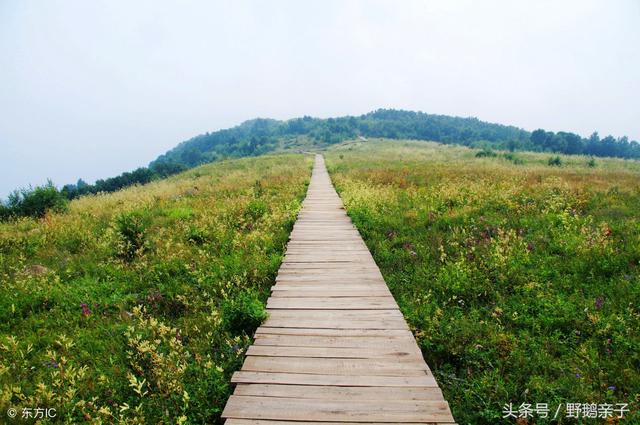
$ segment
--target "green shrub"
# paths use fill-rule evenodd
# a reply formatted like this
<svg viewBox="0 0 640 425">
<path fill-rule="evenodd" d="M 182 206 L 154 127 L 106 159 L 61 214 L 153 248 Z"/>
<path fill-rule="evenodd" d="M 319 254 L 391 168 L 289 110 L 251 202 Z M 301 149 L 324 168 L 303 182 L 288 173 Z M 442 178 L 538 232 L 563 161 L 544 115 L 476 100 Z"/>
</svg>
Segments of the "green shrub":
<svg viewBox="0 0 640 425">
<path fill-rule="evenodd" d="M 510 161 L 514 163 L 516 165 L 520 165 L 524 164 L 524 161 L 515 155 L 511 153 L 505 153 L 505 154 L 501 156 L 508 161 Z"/>
<path fill-rule="evenodd" d="M 477 152 L 475 156 L 478 158 L 487 157 L 496 157 L 497 155 L 495 152 L 490 149 L 486 149 L 486 148 L 482 150 L 478 152 Z"/>
<path fill-rule="evenodd" d="M 4 220 L 10 217 L 11 213 L 11 210 L 6 206 L 0 202 L 0 220 Z"/>
<path fill-rule="evenodd" d="M 202 245 L 208 241 L 209 237 L 206 231 L 194 225 L 190 225 L 185 232 L 185 237 L 188 242 L 197 245 Z"/>
<path fill-rule="evenodd" d="M 147 225 L 147 219 L 143 213 L 139 211 L 133 211 L 118 215 L 115 220 L 115 228 L 119 237 L 118 255 L 127 260 L 131 260 L 144 249 L 145 233 Z"/>
<path fill-rule="evenodd" d="M 247 204 L 245 212 L 245 217 L 249 220 L 254 221 L 260 218 L 266 213 L 268 209 L 266 204 L 262 201 L 255 199 Z"/>
<path fill-rule="evenodd" d="M 236 297 L 230 298 L 224 301 L 221 307 L 221 313 L 223 326 L 230 332 L 235 335 L 242 335 L 240 334 L 252 335 L 255 331 L 267 317 L 267 313 L 262 302 L 255 292 L 251 291 L 246 291 L 241 293 Z"/>
<path fill-rule="evenodd" d="M 558 156 L 553 156 L 555 157 L 550 157 L 548 160 L 548 165 L 551 166 L 560 166 L 562 165 L 562 161 L 560 157 Z"/>
<path fill-rule="evenodd" d="M 590 158 L 588 162 L 587 161 L 587 166 L 590 168 L 595 168 L 596 166 L 596 162 L 594 158 Z"/>
<path fill-rule="evenodd" d="M 0 213 L 0 217 L 4 216 L 7 217 L 11 215 L 17 216 L 40 217 L 44 216 L 47 211 L 61 212 L 66 211 L 68 205 L 68 201 L 63 194 L 57 189 L 53 183 L 49 180 L 45 185 L 32 188 L 25 188 L 15 191 L 9 195 L 7 205 L 3 206 L 3 210 Z"/>
<path fill-rule="evenodd" d="M 253 189 L 253 194 L 255 198 L 261 198 L 264 193 L 264 189 L 260 180 L 256 180 L 253 186 L 252 191 Z"/>
<path fill-rule="evenodd" d="M 192 208 L 185 206 L 181 206 L 166 210 L 166 215 L 169 219 L 174 220 L 186 220 L 192 217 L 194 213 Z"/>
</svg>

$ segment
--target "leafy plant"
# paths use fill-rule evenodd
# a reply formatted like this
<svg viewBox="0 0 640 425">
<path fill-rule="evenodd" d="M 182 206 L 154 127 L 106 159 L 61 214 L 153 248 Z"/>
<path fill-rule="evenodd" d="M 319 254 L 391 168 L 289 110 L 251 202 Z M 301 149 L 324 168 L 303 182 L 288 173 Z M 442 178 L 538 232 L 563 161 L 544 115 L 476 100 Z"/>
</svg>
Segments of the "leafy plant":
<svg viewBox="0 0 640 425">
<path fill-rule="evenodd" d="M 497 155 L 493 150 L 487 149 L 483 149 L 475 154 L 475 155 L 477 158 L 489 157 L 496 157 Z"/>
<path fill-rule="evenodd" d="M 131 260 L 144 251 L 144 246 L 148 221 L 147 217 L 143 211 L 132 211 L 119 214 L 115 219 L 115 228 L 119 236 L 118 245 L 118 255 L 127 260 Z"/>
<path fill-rule="evenodd" d="M 46 185 L 20 189 L 15 191 L 9 195 L 7 204 L 2 206 L 0 210 L 0 218 L 12 216 L 33 217 L 42 217 L 49 211 L 60 213 L 66 211 L 68 202 L 65 196 L 57 189 L 53 183 L 49 180 Z"/>
<path fill-rule="evenodd" d="M 560 157 L 558 156 L 552 156 L 554 157 L 550 157 L 547 162 L 549 166 L 560 166 L 562 165 L 562 161 Z"/>
<path fill-rule="evenodd" d="M 245 291 L 232 298 L 224 301 L 221 307 L 221 312 L 222 322 L 225 328 L 235 335 L 240 335 L 242 334 L 251 336 L 255 331 L 267 317 L 267 313 L 259 296 L 254 291 Z"/>
</svg>

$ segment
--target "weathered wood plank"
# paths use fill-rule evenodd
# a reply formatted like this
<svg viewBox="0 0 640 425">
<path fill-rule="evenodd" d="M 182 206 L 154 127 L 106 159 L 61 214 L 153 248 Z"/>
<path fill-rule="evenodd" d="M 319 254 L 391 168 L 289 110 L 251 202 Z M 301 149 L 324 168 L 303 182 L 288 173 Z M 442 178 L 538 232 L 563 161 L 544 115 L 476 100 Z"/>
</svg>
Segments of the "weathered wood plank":
<svg viewBox="0 0 640 425">
<path fill-rule="evenodd" d="M 235 395 L 289 397 L 307 399 L 325 399 L 334 400 L 338 399 L 361 400 L 444 400 L 442 393 L 438 387 L 399 387 L 392 390 L 385 387 L 353 387 L 319 386 L 283 385 L 263 384 L 239 384 L 236 389 Z"/>
<path fill-rule="evenodd" d="M 398 307 L 391 295 L 379 297 L 351 297 L 347 298 L 343 297 L 339 298 L 319 297 L 313 298 L 309 297 L 289 298 L 270 298 L 267 304 L 267 308 L 272 309 L 332 309 L 355 310 L 388 309 L 397 309 Z"/>
<path fill-rule="evenodd" d="M 289 373 L 277 373 L 246 371 L 241 370 L 233 374 L 231 381 L 233 383 L 253 383 L 276 384 L 315 385 L 337 386 L 392 387 L 437 387 L 437 384 L 432 375 L 416 376 L 377 376 L 361 375 L 351 376 Z"/>
<path fill-rule="evenodd" d="M 327 289 L 311 290 L 298 289 L 278 290 L 272 291 L 271 298 L 300 298 L 304 297 L 313 298 L 323 297 L 328 298 L 338 298 L 342 297 L 347 298 L 370 297 L 381 297 L 392 296 L 388 290 L 380 289 L 367 289 L 355 290 L 335 289 L 325 288 Z"/>
<path fill-rule="evenodd" d="M 422 376 L 429 373 L 425 364 L 421 358 L 415 358 L 400 362 L 394 359 L 375 358 L 371 359 L 349 358 L 317 358 L 295 357 L 247 356 L 242 368 L 243 371 L 256 371 L 280 373 L 295 373 L 343 375 L 360 375 L 365 374 L 373 376 Z"/>
<path fill-rule="evenodd" d="M 320 336 L 298 335 L 260 334 L 255 336 L 255 345 L 286 346 L 311 347 L 329 347 L 358 348 L 362 349 L 383 347 L 390 348 L 411 347 L 416 346 L 414 339 L 403 336 Z"/>
<path fill-rule="evenodd" d="M 397 425 L 397 423 L 383 422 L 338 422 L 316 421 L 311 422 L 307 421 L 284 421 L 276 420 L 278 421 L 257 419 L 235 419 L 231 418 L 225 421 L 225 425 L 363 425 L 367 424 L 372 425 Z M 457 425 L 453 422 L 425 422 L 421 423 L 409 422 L 402 422 L 406 425 Z"/>
<path fill-rule="evenodd" d="M 263 325 L 257 330 L 255 335 L 273 334 L 280 335 L 296 335 L 319 336 L 339 336 L 346 337 L 350 336 L 354 337 L 367 336 L 380 336 L 384 337 L 393 336 L 403 336 L 413 338 L 412 333 L 407 329 L 400 330 L 392 329 L 375 330 L 367 329 L 329 329 L 307 328 L 290 328 L 270 327 Z"/>
<path fill-rule="evenodd" d="M 361 348 L 339 347 L 292 346 L 251 345 L 245 354 L 249 356 L 297 357 L 316 358 L 358 358 L 362 359 L 383 358 L 394 359 L 394 361 L 403 361 L 407 359 L 417 359 L 422 360 L 420 351 L 416 347 L 412 347 L 408 345 L 403 347 L 372 347 L 366 350 Z"/>
<path fill-rule="evenodd" d="M 241 396 L 232 395 L 222 415 L 231 418 L 250 418 L 280 420 L 345 421 L 361 422 L 384 421 L 400 423 L 409 422 L 435 422 L 448 419 L 450 415 L 448 404 L 443 401 L 436 401 L 414 400 L 408 401 L 388 400 L 383 403 L 376 400 L 314 400 L 313 404 L 306 399 L 271 397 Z"/>
</svg>

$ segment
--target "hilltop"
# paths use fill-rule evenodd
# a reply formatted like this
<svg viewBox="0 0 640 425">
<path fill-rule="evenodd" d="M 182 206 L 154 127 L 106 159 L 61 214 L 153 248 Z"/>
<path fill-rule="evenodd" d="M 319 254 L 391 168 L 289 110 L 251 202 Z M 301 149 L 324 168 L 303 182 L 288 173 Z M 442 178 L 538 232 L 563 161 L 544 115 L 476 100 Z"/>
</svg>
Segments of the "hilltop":
<svg viewBox="0 0 640 425">
<path fill-rule="evenodd" d="M 66 184 L 60 192 L 52 182 L 40 187 L 17 190 L 10 194 L 6 203 L 0 203 L 0 219 L 13 216 L 41 216 L 48 209 L 63 210 L 67 199 L 73 199 L 83 195 L 116 191 L 135 184 L 144 184 L 170 176 L 200 165 L 225 159 L 258 156 L 268 153 L 287 152 L 299 153 L 319 151 L 329 148 L 347 140 L 375 138 L 428 141 L 476 148 L 516 151 L 546 152 L 630 159 L 640 159 L 640 144 L 625 137 L 616 138 L 609 136 L 602 138 L 595 132 L 587 138 L 568 132 L 551 132 L 540 129 L 530 132 L 517 127 L 485 122 L 473 117 L 466 118 L 390 109 L 380 109 L 363 115 L 323 119 L 306 116 L 283 121 L 259 118 L 247 121 L 235 127 L 199 135 L 183 142 L 154 160 L 149 165 L 111 178 L 97 180 L 94 184 L 87 184 L 82 178 L 73 184 Z"/>
<path fill-rule="evenodd" d="M 291 151 L 295 152 L 318 151 L 356 137 L 421 140 L 475 147 L 521 151 L 530 151 L 588 155 L 601 157 L 640 158 L 640 144 L 625 137 L 616 138 L 609 136 L 601 138 L 596 132 L 587 138 L 570 132 L 552 132 L 539 129 L 532 132 L 513 126 L 485 122 L 473 117 L 457 117 L 402 110 L 380 109 L 366 114 L 323 119 L 306 116 L 284 121 L 260 118 L 247 121 L 235 127 L 199 135 L 183 142 L 151 162 L 149 166 L 89 185 L 82 181 L 65 186 L 65 193 L 71 198 L 87 193 L 109 192 L 134 184 L 142 184 L 180 172 L 192 167 L 226 158 L 256 156 L 271 152 Z"/>
</svg>

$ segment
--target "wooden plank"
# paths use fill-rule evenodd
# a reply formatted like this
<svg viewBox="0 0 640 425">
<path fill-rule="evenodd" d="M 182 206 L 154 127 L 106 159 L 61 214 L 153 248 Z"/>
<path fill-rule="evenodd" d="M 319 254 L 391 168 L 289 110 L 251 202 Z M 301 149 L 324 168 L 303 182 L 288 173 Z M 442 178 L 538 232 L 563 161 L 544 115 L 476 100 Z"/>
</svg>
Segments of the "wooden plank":
<svg viewBox="0 0 640 425">
<path fill-rule="evenodd" d="M 278 291 L 306 289 L 313 290 L 321 290 L 325 289 L 329 291 L 336 290 L 388 290 L 388 287 L 381 282 L 375 281 L 364 282 L 366 281 L 341 282 L 336 280 L 327 281 L 309 280 L 292 280 L 290 281 L 280 281 L 272 287 L 272 291 Z"/>
<path fill-rule="evenodd" d="M 322 310 L 309 309 L 305 310 L 274 310 L 269 312 L 269 318 L 286 318 L 296 320 L 303 318 L 307 318 L 311 319 L 316 318 L 321 319 L 328 318 L 346 321 L 355 321 L 365 319 L 380 319 L 395 318 L 404 319 L 401 313 L 398 309 L 384 310 L 362 310 L 354 311 L 335 309 L 328 309 Z"/>
<path fill-rule="evenodd" d="M 394 299 L 390 296 L 385 296 L 381 297 L 340 297 L 336 298 L 322 297 L 310 298 L 312 297 L 286 298 L 270 298 L 267 304 L 267 308 L 272 309 L 332 309 L 355 310 L 390 309 L 397 309 L 398 307 Z"/>
<path fill-rule="evenodd" d="M 406 336 L 320 336 L 298 335 L 260 334 L 255 337 L 255 345 L 287 346 L 310 347 L 331 347 L 354 348 L 367 349 L 372 347 L 377 348 L 383 347 L 390 348 L 410 347 L 417 346 L 414 339 Z"/>
<path fill-rule="evenodd" d="M 294 289 L 290 288 L 286 289 L 276 290 L 272 291 L 271 298 L 300 298 L 304 297 L 313 298 L 321 297 L 330 298 L 346 297 L 347 298 L 370 297 L 380 297 L 391 296 L 391 293 L 386 289 L 365 289 L 353 290 L 337 288 L 324 288 L 316 290 Z"/>
<path fill-rule="evenodd" d="M 235 395 L 289 397 L 307 399 L 323 399 L 334 400 L 339 399 L 360 400 L 444 400 L 442 393 L 438 387 L 399 387 L 392 390 L 385 387 L 352 387 L 285 385 L 259 384 L 239 384 L 236 389 Z"/>
<path fill-rule="evenodd" d="M 400 423 L 411 422 L 436 422 L 450 418 L 448 404 L 443 401 L 436 401 L 414 400 L 408 401 L 388 400 L 382 403 L 376 400 L 314 400 L 313 404 L 306 399 L 271 397 L 241 396 L 231 395 L 222 416 L 229 418 L 244 418 L 282 420 L 304 420 L 368 422 L 383 421 Z"/>
<path fill-rule="evenodd" d="M 319 275 L 325 278 L 328 277 L 335 278 L 352 276 L 356 273 L 358 278 L 373 278 L 382 277 L 380 272 L 370 267 L 357 267 L 352 265 L 347 267 L 333 267 L 329 265 L 315 264 L 312 268 L 315 270 L 307 270 L 303 267 L 284 269 L 279 271 L 279 276 L 283 276 L 302 277 L 299 275 L 305 275 L 308 277 L 315 277 Z"/>
<path fill-rule="evenodd" d="M 391 387 L 437 387 L 437 384 L 432 375 L 416 376 L 375 376 L 363 375 L 351 376 L 289 373 L 276 373 L 245 371 L 238 371 L 233 374 L 231 381 L 233 383 L 253 383 L 276 384 L 313 385 L 338 386 Z"/>
<path fill-rule="evenodd" d="M 376 319 L 375 318 L 354 320 L 347 321 L 329 317 L 323 318 L 311 318 L 301 317 L 297 319 L 269 317 L 265 323 L 265 325 L 273 327 L 308 328 L 349 329 L 408 329 L 405 321 L 400 318 Z"/>
<path fill-rule="evenodd" d="M 375 358 L 385 358 L 394 359 L 394 361 L 403 361 L 407 359 L 421 359 L 421 354 L 417 347 L 413 347 L 409 345 L 401 347 L 371 347 L 365 350 L 360 347 L 356 348 L 344 347 L 285 346 L 253 345 L 248 348 L 246 355 L 249 356 L 297 357 L 320 358 L 362 358 L 366 359 Z"/>
<path fill-rule="evenodd" d="M 301 275 L 283 275 L 276 279 L 276 284 L 284 285 L 299 284 L 315 284 L 341 286 L 346 285 L 378 285 L 382 287 L 386 286 L 382 277 L 373 275 L 364 277 L 365 276 L 357 276 L 350 277 L 343 273 L 336 275 L 331 275 L 327 274 L 321 275 L 317 274 Z"/>
<path fill-rule="evenodd" d="M 352 282 L 363 282 L 368 283 L 372 282 L 384 284 L 383 276 L 380 274 L 369 272 L 365 273 L 356 271 L 350 272 L 346 270 L 337 269 L 332 271 L 324 270 L 323 274 L 315 270 L 308 270 L 303 273 L 285 273 L 279 274 L 276 278 L 276 283 L 292 281 L 318 281 L 324 283 L 329 283 L 334 282 L 342 284 Z"/>
<path fill-rule="evenodd" d="M 255 335 L 274 334 L 279 335 L 297 335 L 320 336 L 382 336 L 386 337 L 391 336 L 403 336 L 411 338 L 413 337 L 412 333 L 407 329 L 400 330 L 390 329 L 379 330 L 363 329 L 328 329 L 306 328 L 290 328 L 270 327 L 262 325 L 264 326 L 259 327 Z"/>
<path fill-rule="evenodd" d="M 241 371 L 249 371 L 279 373 L 294 373 L 343 375 L 347 376 L 367 374 L 373 376 L 422 376 L 429 373 L 425 363 L 419 358 L 408 359 L 402 363 L 394 359 L 374 358 L 318 358 L 296 357 L 247 356 Z"/>
<path fill-rule="evenodd" d="M 368 423 L 366 422 L 338 422 L 316 421 L 311 422 L 305 421 L 277 421 L 257 419 L 238 419 L 230 418 L 225 421 L 225 425 L 363 425 Z M 430 422 L 426 423 L 404 422 L 405 425 L 457 425 L 452 422 Z M 397 425 L 396 423 L 384 422 L 370 422 L 371 425 Z"/>
</svg>

